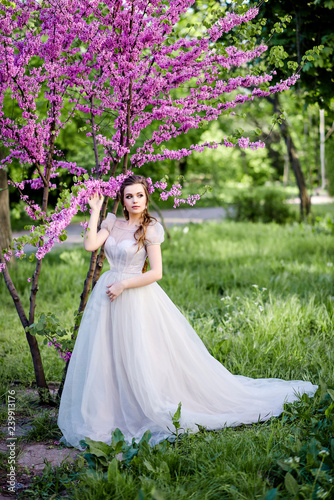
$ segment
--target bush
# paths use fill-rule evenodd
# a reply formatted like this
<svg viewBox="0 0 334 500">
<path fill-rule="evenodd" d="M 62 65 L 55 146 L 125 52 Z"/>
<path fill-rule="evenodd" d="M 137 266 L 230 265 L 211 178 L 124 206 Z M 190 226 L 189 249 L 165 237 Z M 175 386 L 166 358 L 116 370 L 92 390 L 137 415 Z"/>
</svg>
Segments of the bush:
<svg viewBox="0 0 334 500">
<path fill-rule="evenodd" d="M 248 191 L 241 191 L 234 196 L 232 202 L 234 209 L 232 215 L 233 218 L 238 221 L 243 221 L 248 220 L 254 222 L 275 222 L 282 224 L 292 220 L 294 216 L 289 206 L 286 202 L 287 196 L 281 191 L 274 188 L 259 187 L 255 188 L 252 188 Z"/>
<path fill-rule="evenodd" d="M 326 234 L 333 234 L 334 236 L 334 217 L 332 214 L 328 213 L 323 216 L 317 216 L 314 221 L 313 227 L 313 231 L 318 232 L 322 232 Z"/>
</svg>

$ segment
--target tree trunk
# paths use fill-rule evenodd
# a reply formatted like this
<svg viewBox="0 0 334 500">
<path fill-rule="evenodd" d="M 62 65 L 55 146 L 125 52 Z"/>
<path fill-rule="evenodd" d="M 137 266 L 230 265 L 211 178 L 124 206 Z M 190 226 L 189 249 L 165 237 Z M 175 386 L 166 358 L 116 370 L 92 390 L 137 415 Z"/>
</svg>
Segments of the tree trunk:
<svg viewBox="0 0 334 500">
<path fill-rule="evenodd" d="M 298 155 L 298 153 L 291 135 L 287 122 L 283 119 L 279 126 L 283 137 L 287 147 L 287 151 L 289 158 L 290 163 L 292 167 L 296 180 L 299 191 L 300 205 L 300 212 L 302 217 L 310 213 L 311 204 L 311 200 L 308 194 L 307 190 L 304 176 Z M 274 102 L 274 110 L 276 113 L 280 113 L 279 106 L 279 96 L 275 93 Z"/>
<path fill-rule="evenodd" d="M 320 155 L 321 175 L 321 189 L 325 189 L 326 185 L 325 174 L 325 118 L 324 109 L 320 109 L 319 112 L 319 119 L 320 123 L 319 127 L 320 137 Z"/>
<path fill-rule="evenodd" d="M 299 191 L 300 205 L 300 212 L 302 217 L 310 213 L 311 205 L 311 200 L 306 188 L 305 179 L 301 167 L 297 151 L 293 141 L 287 129 L 283 131 L 284 125 L 284 121 L 281 125 L 282 134 L 287 145 L 289 158 L 291 164 L 293 169 Z"/>
<path fill-rule="evenodd" d="M 10 220 L 9 199 L 9 195 L 7 178 L 7 174 L 5 170 L 0 169 L 0 248 L 4 249 L 8 248 L 12 239 L 11 225 Z M 0 160 L 3 156 L 1 150 L 0 151 Z"/>
<path fill-rule="evenodd" d="M 92 285 L 92 289 L 94 288 L 96 284 L 100 277 L 102 271 L 103 265 L 105 258 L 105 254 L 104 245 L 102 245 L 97 260 L 96 266 L 94 272 L 93 280 Z M 113 204 L 112 213 L 116 214 L 119 202 L 116 198 Z"/>
<path fill-rule="evenodd" d="M 25 331 L 33 362 L 34 370 L 37 386 L 41 400 L 44 401 L 50 402 L 50 396 L 47 385 L 44 372 L 42 361 L 38 344 L 36 337 Z M 15 306 L 22 325 L 24 329 L 29 326 L 29 322 L 16 289 L 10 276 L 7 266 L 3 271 L 4 279 L 7 287 L 13 300 Z M 3 258 L 0 255 L 0 261 L 4 262 Z"/>
</svg>

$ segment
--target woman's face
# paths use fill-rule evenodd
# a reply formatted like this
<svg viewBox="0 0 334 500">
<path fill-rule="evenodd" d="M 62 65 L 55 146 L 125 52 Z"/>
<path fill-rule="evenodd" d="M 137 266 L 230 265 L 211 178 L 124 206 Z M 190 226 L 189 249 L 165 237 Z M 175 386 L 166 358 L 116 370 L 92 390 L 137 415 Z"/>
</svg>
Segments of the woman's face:
<svg viewBox="0 0 334 500">
<path fill-rule="evenodd" d="M 144 186 L 140 184 L 133 184 L 133 185 L 125 187 L 124 194 L 124 205 L 127 210 L 129 214 L 140 214 L 146 209 L 147 201 Z"/>
</svg>

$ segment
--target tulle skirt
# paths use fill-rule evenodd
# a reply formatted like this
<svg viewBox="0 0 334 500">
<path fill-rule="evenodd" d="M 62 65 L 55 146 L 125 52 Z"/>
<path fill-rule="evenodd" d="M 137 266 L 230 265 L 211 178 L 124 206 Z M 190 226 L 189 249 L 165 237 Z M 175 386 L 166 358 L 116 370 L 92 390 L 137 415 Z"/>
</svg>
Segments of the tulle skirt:
<svg viewBox="0 0 334 500">
<path fill-rule="evenodd" d="M 284 403 L 296 400 L 300 394 L 306 393 L 312 397 L 318 387 L 306 381 L 286 381 L 279 379 L 255 379 L 231 374 L 223 365 L 210 355 L 203 343 L 189 323 L 157 283 L 142 287 L 126 290 L 112 303 L 106 294 L 106 285 L 131 276 L 108 271 L 101 276 L 91 295 L 85 310 L 69 366 L 60 405 L 58 424 L 67 443 L 80 449 L 79 441 L 87 437 L 110 444 L 112 431 L 119 428 L 130 443 L 133 437 L 137 440 L 149 429 L 152 434 L 151 443 L 155 444 L 170 436 L 173 430 L 172 417 L 181 401 L 182 406 L 180 424 L 183 429 L 192 432 L 198 431 L 198 426 L 215 429 L 263 421 L 282 412 Z"/>
</svg>

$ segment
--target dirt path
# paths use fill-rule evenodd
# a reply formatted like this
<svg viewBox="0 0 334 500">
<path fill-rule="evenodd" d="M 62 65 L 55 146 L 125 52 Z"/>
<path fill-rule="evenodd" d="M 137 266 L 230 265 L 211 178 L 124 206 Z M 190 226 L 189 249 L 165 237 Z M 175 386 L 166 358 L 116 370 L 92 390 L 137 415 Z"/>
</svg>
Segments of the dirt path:
<svg viewBox="0 0 334 500">
<path fill-rule="evenodd" d="M 227 215 L 227 210 L 222 207 L 212 207 L 198 208 L 194 207 L 192 208 L 182 208 L 166 210 L 162 210 L 161 214 L 167 227 L 171 227 L 175 225 L 181 225 L 191 223 L 200 223 L 211 220 L 217 221 L 225 219 Z M 73 223 L 67 229 L 67 240 L 63 243 L 57 243 L 54 247 L 63 246 L 71 246 L 75 244 L 82 244 L 82 235 L 81 237 L 82 228 L 79 223 Z M 334 198 L 330 197 L 327 195 L 314 195 L 312 198 L 312 204 L 315 205 L 334 203 Z M 25 230 L 20 232 L 13 232 L 13 237 L 15 238 L 28 233 Z M 299 198 L 293 198 L 287 201 L 291 204 L 299 204 Z M 157 212 L 152 211 L 151 214 L 159 220 L 161 219 Z M 25 248 L 26 251 L 31 251 L 35 247 L 27 245 Z"/>
<path fill-rule="evenodd" d="M 226 210 L 221 207 L 216 207 L 210 208 L 200 208 L 178 209 L 165 210 L 161 212 L 167 227 L 186 224 L 191 222 L 194 223 L 201 223 L 207 220 L 215 220 L 217 221 L 226 218 Z M 65 246 L 71 246 L 75 244 L 82 244 L 82 226 L 78 223 L 73 223 L 67 229 L 67 240 L 63 243 L 56 243 L 54 247 Z M 26 231 L 22 231 L 18 232 L 13 232 L 13 237 L 15 238 L 29 233 Z M 25 245 L 25 251 L 31 251 L 35 249 L 32 245 Z M 151 214 L 159 220 L 161 219 L 158 213 L 152 211 Z"/>
<path fill-rule="evenodd" d="M 44 469 L 48 463 L 53 467 L 59 466 L 65 462 L 74 462 L 80 451 L 76 449 L 64 447 L 56 439 L 38 440 L 37 442 L 29 437 L 29 433 L 33 428 L 34 421 L 47 412 L 48 420 L 56 421 L 58 410 L 54 407 L 44 407 L 38 406 L 39 399 L 38 392 L 34 389 L 26 388 L 16 390 L 16 396 L 18 401 L 15 418 L 15 441 L 10 440 L 7 427 L 5 426 L 0 428 L 1 435 L 0 440 L 0 455 L 2 463 L 5 467 L 0 467 L 0 500 L 11 498 L 15 498 L 29 486 L 34 477 L 42 475 Z M 15 494 L 11 493 L 8 489 L 8 473 L 7 466 L 10 458 L 14 459 L 15 475 Z M 51 383 L 51 393 L 55 395 L 58 384 Z M 10 455 L 9 443 L 16 443 L 13 447 L 13 454 Z M 19 401 L 23 395 L 25 404 Z"/>
</svg>

